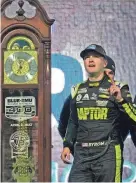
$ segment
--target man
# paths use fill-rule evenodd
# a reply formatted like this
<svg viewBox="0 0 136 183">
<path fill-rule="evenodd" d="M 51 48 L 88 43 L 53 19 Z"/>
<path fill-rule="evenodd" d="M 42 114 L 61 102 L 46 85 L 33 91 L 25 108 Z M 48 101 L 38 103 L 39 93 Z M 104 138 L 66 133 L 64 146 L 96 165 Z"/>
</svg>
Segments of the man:
<svg viewBox="0 0 136 183">
<path fill-rule="evenodd" d="M 107 64 L 105 50 L 101 46 L 97 45 L 91 45 L 84 50 L 80 54 L 84 61 L 85 68 L 89 75 L 89 77 L 87 81 L 77 85 L 71 92 L 72 98 L 70 105 L 70 117 L 66 134 L 64 141 L 64 148 L 61 157 L 64 162 L 68 162 L 71 150 L 75 142 L 74 155 L 74 160 L 71 171 L 69 177 L 69 182 L 120 182 L 121 180 L 122 167 L 123 161 L 122 154 L 123 144 L 119 130 L 119 123 L 120 111 L 123 111 L 130 118 L 136 123 L 136 119 L 135 110 L 132 104 L 130 94 L 128 90 L 128 87 L 121 89 L 109 80 L 108 76 L 104 75 L 104 70 Z"/>
<path fill-rule="evenodd" d="M 70 105 L 71 95 L 69 95 L 66 99 L 62 108 L 62 110 L 60 114 L 60 116 L 58 128 L 59 133 L 63 140 L 64 136 L 65 137 L 67 125 L 68 125 L 68 121 L 70 114 Z M 115 64 L 114 62 L 110 57 L 106 56 L 106 58 L 107 62 L 108 60 L 107 65 L 105 69 L 105 73 L 110 76 L 110 75 L 114 77 L 115 71 Z"/>
<path fill-rule="evenodd" d="M 133 141 L 133 143 L 135 146 L 136 148 L 136 125 L 133 124 L 131 120 L 132 119 L 129 119 L 127 115 L 126 115 L 122 112 L 121 111 L 120 118 L 120 129 L 121 135 L 123 142 L 125 141 L 129 133 L 130 133 L 132 141 Z M 116 81 L 114 81 L 115 71 L 115 64 L 113 60 L 109 57 L 107 56 L 108 63 L 106 67 L 105 72 L 111 80 L 114 83 L 120 87 L 121 90 L 122 87 L 126 87 L 126 84 L 122 84 Z M 135 104 L 135 101 L 134 102 Z"/>
<path fill-rule="evenodd" d="M 65 136 L 68 123 L 68 121 L 70 114 L 70 105 L 71 95 L 69 95 L 66 99 L 63 106 L 62 110 L 60 114 L 60 116 L 58 128 L 59 133 L 63 140 Z M 129 133 L 129 131 L 133 142 L 136 148 L 136 128 L 130 121 L 126 115 L 122 114 L 120 118 L 120 128 L 123 141 L 125 141 L 125 140 Z M 107 64 L 106 69 L 105 67 L 105 72 L 112 81 L 114 81 L 115 71 L 115 62 L 108 56 L 106 56 Z M 72 149 L 72 155 L 74 155 L 74 149 Z M 115 81 L 116 84 L 118 84 L 118 82 Z"/>
</svg>

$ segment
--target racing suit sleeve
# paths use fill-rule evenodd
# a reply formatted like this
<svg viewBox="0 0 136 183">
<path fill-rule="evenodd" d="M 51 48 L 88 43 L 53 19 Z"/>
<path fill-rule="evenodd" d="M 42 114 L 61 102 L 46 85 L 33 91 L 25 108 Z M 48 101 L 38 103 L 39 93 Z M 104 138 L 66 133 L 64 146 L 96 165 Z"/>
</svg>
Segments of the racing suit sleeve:
<svg viewBox="0 0 136 183">
<path fill-rule="evenodd" d="M 60 114 L 60 116 L 58 128 L 59 133 L 62 138 L 62 140 L 65 136 L 67 127 L 70 114 L 70 107 L 71 95 L 69 95 L 66 99 L 63 106 L 62 110 Z"/>
<path fill-rule="evenodd" d="M 76 108 L 76 90 L 73 94 L 73 91 L 71 94 L 72 98 L 70 102 L 70 117 L 68 121 L 68 124 L 65 137 L 63 142 L 63 146 L 65 147 L 69 147 L 70 150 L 74 149 L 73 148 L 73 146 L 76 140 L 78 125 L 77 109 Z"/>
<path fill-rule="evenodd" d="M 136 125 L 136 108 L 134 103 L 133 105 L 131 94 L 130 94 L 128 85 L 126 85 L 121 88 L 121 92 L 123 100 L 124 101 L 118 102 L 118 106 L 120 110 L 124 112 L 126 115 L 127 113 L 127 116 L 131 119 L 132 123 Z"/>
<path fill-rule="evenodd" d="M 135 94 L 134 102 L 136 105 L 136 96 Z"/>
<path fill-rule="evenodd" d="M 131 138 L 133 142 L 133 143 L 135 146 L 136 148 L 136 126 L 132 125 L 131 124 L 130 131 Z M 135 94 L 134 102 L 134 106 L 136 106 L 136 96 Z"/>
<path fill-rule="evenodd" d="M 130 132 L 131 138 L 133 142 L 133 143 L 135 146 L 136 148 L 136 126 L 132 125 L 130 129 Z"/>
</svg>

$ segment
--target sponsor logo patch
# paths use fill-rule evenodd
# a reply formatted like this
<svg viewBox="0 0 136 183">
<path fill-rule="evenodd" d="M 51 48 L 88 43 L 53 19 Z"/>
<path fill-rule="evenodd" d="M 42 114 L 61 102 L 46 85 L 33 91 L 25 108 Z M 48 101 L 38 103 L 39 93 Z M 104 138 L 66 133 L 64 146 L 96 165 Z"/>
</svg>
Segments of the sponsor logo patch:
<svg viewBox="0 0 136 183">
<path fill-rule="evenodd" d="M 108 89 L 106 88 L 99 88 L 99 92 L 101 92 L 105 94 L 109 94 Z"/>
<path fill-rule="evenodd" d="M 89 95 L 87 94 L 85 94 L 82 99 L 83 100 L 89 100 Z"/>
<path fill-rule="evenodd" d="M 96 102 L 97 106 L 106 106 L 108 102 L 107 100 L 97 100 Z"/>
<path fill-rule="evenodd" d="M 78 94 L 76 98 L 76 100 L 77 102 L 81 100 L 82 96 L 81 94 Z"/>
<path fill-rule="evenodd" d="M 87 88 L 82 88 L 78 90 L 78 94 L 83 93 L 87 93 Z"/>
<path fill-rule="evenodd" d="M 92 97 L 89 99 L 93 100 L 97 100 L 97 94 L 93 93 L 92 92 Z"/>
</svg>

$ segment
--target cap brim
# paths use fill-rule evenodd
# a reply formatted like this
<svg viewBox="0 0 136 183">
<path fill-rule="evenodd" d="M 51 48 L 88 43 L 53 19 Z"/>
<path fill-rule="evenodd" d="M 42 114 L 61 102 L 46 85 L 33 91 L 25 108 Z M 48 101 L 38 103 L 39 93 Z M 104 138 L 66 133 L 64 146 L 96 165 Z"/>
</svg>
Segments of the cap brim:
<svg viewBox="0 0 136 183">
<path fill-rule="evenodd" d="M 85 56 L 90 52 L 94 52 L 103 57 L 107 56 L 103 54 L 101 54 L 101 53 L 96 51 L 96 50 L 89 49 L 87 50 L 83 50 L 80 54 L 80 56 L 84 59 Z"/>
</svg>

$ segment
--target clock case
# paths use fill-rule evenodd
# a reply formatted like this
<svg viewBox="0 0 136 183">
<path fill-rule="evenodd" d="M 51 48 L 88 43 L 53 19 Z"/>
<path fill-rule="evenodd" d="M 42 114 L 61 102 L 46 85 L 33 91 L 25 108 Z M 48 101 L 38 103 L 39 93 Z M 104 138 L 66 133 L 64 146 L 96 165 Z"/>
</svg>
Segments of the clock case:
<svg viewBox="0 0 136 183">
<path fill-rule="evenodd" d="M 1 4 L 1 61 L 0 65 L 1 71 L 0 84 L 1 82 L 1 93 L 0 97 L 1 105 L 1 119 L 2 137 L 4 133 L 3 129 L 5 116 L 4 111 L 4 97 L 3 95 L 5 90 L 15 91 L 17 90 L 21 90 L 25 91 L 30 90 L 34 90 L 38 91 L 37 97 L 37 101 L 38 115 L 37 113 L 38 128 L 38 182 L 51 182 L 51 26 L 55 20 L 49 18 L 46 12 L 41 5 L 37 0 L 27 0 L 30 4 L 36 8 L 36 12 L 35 16 L 31 18 L 27 18 L 25 15 L 25 11 L 23 9 L 24 0 L 19 0 L 18 4 L 20 8 L 17 12 L 16 16 L 14 18 L 10 18 L 5 15 L 5 10 L 14 0 L 4 0 Z M 37 84 L 26 83 L 20 84 L 21 83 L 13 84 L 4 84 L 4 53 L 7 49 L 7 45 L 9 41 L 13 38 L 18 36 L 23 36 L 29 38 L 33 43 L 37 52 L 38 73 L 37 76 L 38 79 Z"/>
</svg>

